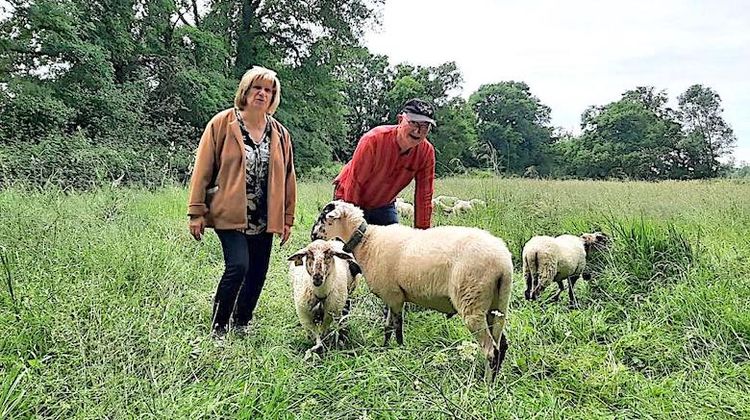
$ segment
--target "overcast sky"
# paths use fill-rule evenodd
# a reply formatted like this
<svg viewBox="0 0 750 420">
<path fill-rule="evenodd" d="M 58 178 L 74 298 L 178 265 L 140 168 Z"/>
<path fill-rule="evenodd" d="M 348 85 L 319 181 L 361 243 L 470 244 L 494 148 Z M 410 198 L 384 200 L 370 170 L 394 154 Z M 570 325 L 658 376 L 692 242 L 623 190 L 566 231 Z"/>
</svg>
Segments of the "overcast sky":
<svg viewBox="0 0 750 420">
<path fill-rule="evenodd" d="M 552 109 L 552 123 L 577 132 L 581 114 L 588 105 L 602 105 L 618 100 L 623 92 L 642 84 L 667 90 L 671 105 L 676 107 L 676 97 L 693 84 L 700 83 L 714 88 L 723 99 L 724 117 L 733 128 L 738 139 L 735 158 L 750 162 L 750 0 L 683 1 L 671 0 L 630 1 L 544 0 L 509 1 L 493 0 L 386 0 L 382 15 L 382 28 L 366 36 L 366 44 L 372 52 L 387 55 L 392 64 L 404 62 L 420 65 L 438 65 L 447 61 L 455 61 L 464 77 L 463 96 L 467 97 L 482 84 L 510 80 L 525 81 L 538 98 Z"/>
</svg>

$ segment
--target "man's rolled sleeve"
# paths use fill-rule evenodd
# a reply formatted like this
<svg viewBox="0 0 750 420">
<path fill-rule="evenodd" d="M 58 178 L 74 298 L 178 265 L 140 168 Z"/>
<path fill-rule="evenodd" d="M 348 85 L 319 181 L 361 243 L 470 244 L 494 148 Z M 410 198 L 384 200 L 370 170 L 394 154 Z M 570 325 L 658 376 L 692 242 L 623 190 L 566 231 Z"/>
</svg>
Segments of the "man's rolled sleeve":
<svg viewBox="0 0 750 420">
<path fill-rule="evenodd" d="M 434 149 L 431 149 L 422 166 L 415 177 L 415 213 L 414 224 L 416 228 L 423 229 L 430 228 L 431 224 L 432 208 L 432 201 L 435 173 L 435 162 Z"/>
</svg>

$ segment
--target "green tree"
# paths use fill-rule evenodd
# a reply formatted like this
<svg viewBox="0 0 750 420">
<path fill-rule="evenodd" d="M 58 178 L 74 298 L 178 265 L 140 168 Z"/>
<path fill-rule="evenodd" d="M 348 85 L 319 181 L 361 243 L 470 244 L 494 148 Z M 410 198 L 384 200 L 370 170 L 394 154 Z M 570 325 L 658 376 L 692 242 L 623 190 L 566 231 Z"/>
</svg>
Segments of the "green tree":
<svg viewBox="0 0 750 420">
<path fill-rule="evenodd" d="M 435 148 L 436 156 L 436 174 L 441 175 L 449 175 L 463 172 L 466 165 L 466 159 L 471 153 L 477 142 L 477 137 L 475 127 L 475 116 L 471 109 L 461 97 L 455 97 L 436 111 L 436 120 L 438 124 L 428 136 Z"/>
<path fill-rule="evenodd" d="M 622 177 L 636 179 L 661 179 L 672 178 L 677 169 L 675 157 L 678 152 L 679 127 L 671 118 L 667 117 L 668 111 L 662 108 L 667 101 L 651 95 L 642 96 L 635 91 L 629 91 L 624 94 L 622 99 L 604 106 L 591 106 L 582 115 L 582 135 L 577 138 L 569 138 L 556 145 L 568 167 L 567 174 L 578 177 L 593 178 Z"/>
<path fill-rule="evenodd" d="M 731 152 L 736 142 L 736 138 L 731 127 L 722 117 L 721 99 L 718 93 L 709 87 L 697 84 L 690 87 L 682 94 L 678 98 L 681 120 L 689 143 L 700 151 L 697 157 L 696 172 L 708 176 L 717 176 L 722 166 L 718 159 Z"/>
<path fill-rule="evenodd" d="M 545 173 L 549 170 L 549 158 L 548 149 L 551 143 L 550 109 L 531 93 L 529 86 L 522 82 L 510 81 L 483 85 L 469 97 L 469 103 L 476 116 L 478 141 L 492 148 L 487 154 L 491 156 L 500 156 L 499 163 L 506 173 L 523 174 L 526 168 L 533 165 Z"/>
<path fill-rule="evenodd" d="M 342 93 L 344 97 L 345 111 L 345 119 L 347 126 L 346 138 L 333 147 L 334 157 L 339 161 L 347 161 L 352 155 L 357 143 L 361 136 L 373 127 L 386 123 L 389 110 L 387 95 L 393 88 L 393 70 L 389 67 L 387 57 L 382 55 L 374 55 L 361 46 L 345 50 L 339 65 L 335 69 L 337 79 L 342 83 Z"/>
</svg>

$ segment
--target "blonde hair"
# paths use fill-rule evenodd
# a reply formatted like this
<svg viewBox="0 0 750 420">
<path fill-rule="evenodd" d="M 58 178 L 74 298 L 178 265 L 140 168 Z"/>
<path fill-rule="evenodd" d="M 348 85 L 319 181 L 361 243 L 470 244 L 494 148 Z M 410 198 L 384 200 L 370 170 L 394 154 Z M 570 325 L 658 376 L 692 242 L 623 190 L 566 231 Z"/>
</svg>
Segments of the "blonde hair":
<svg viewBox="0 0 750 420">
<path fill-rule="evenodd" d="M 247 93 L 254 83 L 258 80 L 272 82 L 274 90 L 271 102 L 268 108 L 267 112 L 270 116 L 274 114 L 280 102 L 281 92 L 281 87 L 276 73 L 272 70 L 259 66 L 255 66 L 244 73 L 240 82 L 234 98 L 234 104 L 238 109 L 243 110 L 247 102 Z"/>
</svg>

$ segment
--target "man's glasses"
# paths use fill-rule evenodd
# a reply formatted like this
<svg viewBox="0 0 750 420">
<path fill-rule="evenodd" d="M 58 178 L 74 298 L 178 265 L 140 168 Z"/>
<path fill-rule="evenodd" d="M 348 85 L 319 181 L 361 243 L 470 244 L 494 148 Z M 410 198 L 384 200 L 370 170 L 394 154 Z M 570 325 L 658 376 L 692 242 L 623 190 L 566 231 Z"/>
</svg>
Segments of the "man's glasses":
<svg viewBox="0 0 750 420">
<path fill-rule="evenodd" d="M 406 120 L 408 124 L 409 124 L 410 128 L 421 131 L 425 130 L 428 131 L 432 128 L 432 124 L 428 122 L 418 122 L 410 121 L 407 117 Z"/>
</svg>

